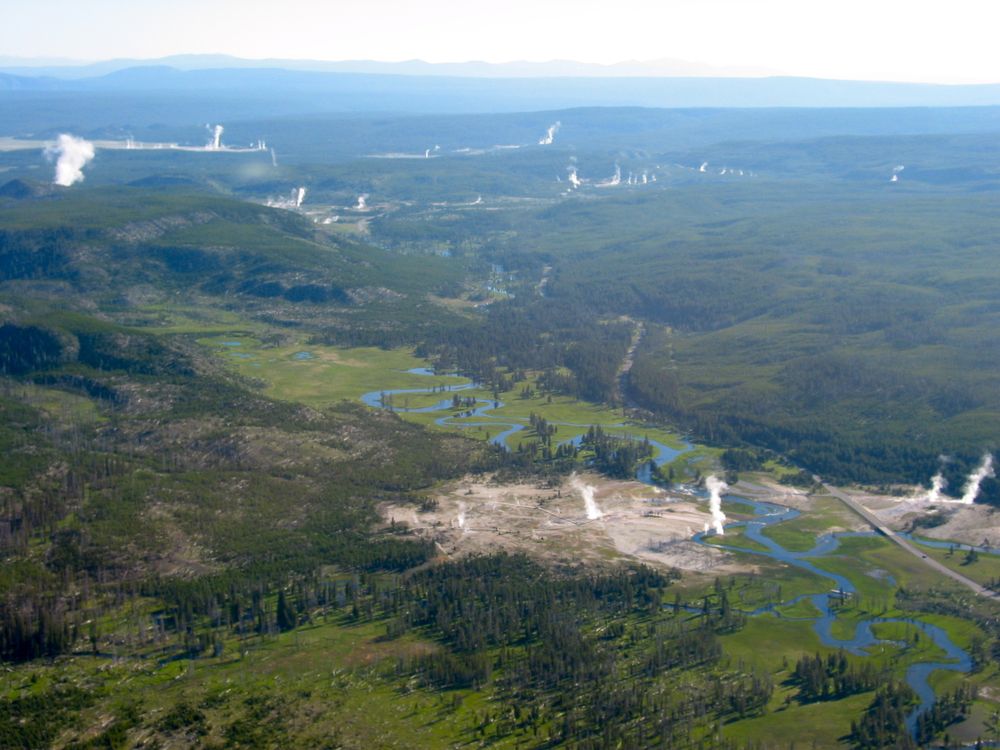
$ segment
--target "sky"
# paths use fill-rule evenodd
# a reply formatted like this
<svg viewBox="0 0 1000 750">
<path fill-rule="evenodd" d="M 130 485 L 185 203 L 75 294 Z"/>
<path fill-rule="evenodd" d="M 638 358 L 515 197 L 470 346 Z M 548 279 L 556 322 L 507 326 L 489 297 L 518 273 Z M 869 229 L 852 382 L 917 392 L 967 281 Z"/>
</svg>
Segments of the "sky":
<svg viewBox="0 0 1000 750">
<path fill-rule="evenodd" d="M 304 59 L 457 62 L 480 60 L 489 62 L 567 60 L 607 64 L 630 60 L 676 59 L 729 68 L 743 68 L 826 78 L 967 83 L 1000 82 L 1000 45 L 995 41 L 1000 25 L 1000 3 L 995 0 L 648 0 L 501 0 L 492 2 L 444 0 L 240 0 L 0 0 L 0 56 L 103 60 L 120 57 L 151 58 L 183 53 L 221 53 L 250 58 L 270 57 Z"/>
</svg>

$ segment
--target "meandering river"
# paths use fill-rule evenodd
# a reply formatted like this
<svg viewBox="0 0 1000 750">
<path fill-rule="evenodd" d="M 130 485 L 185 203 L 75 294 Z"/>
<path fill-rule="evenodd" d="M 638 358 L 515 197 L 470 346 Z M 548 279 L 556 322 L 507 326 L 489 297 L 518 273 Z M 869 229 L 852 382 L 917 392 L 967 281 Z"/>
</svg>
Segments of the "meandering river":
<svg viewBox="0 0 1000 750">
<path fill-rule="evenodd" d="M 919 715 L 933 706 L 936 698 L 929 681 L 932 673 L 938 670 L 969 672 L 972 664 L 970 655 L 952 641 L 946 631 L 935 625 L 912 619 L 894 618 L 871 618 L 858 623 L 852 636 L 843 640 L 832 633 L 836 616 L 833 599 L 856 594 L 856 588 L 848 577 L 823 569 L 822 557 L 833 554 L 840 547 L 840 539 L 849 536 L 874 535 L 851 533 L 819 535 L 812 549 L 801 552 L 790 551 L 762 532 L 766 528 L 799 517 L 799 511 L 776 504 L 729 495 L 727 499 L 752 508 L 754 515 L 750 520 L 728 522 L 726 528 L 745 527 L 745 537 L 761 545 L 764 549 L 752 549 L 715 543 L 709 546 L 745 553 L 764 556 L 807 571 L 828 580 L 830 584 L 825 592 L 803 595 L 784 602 L 770 604 L 746 613 L 755 616 L 775 616 L 810 622 L 821 643 L 829 647 L 840 648 L 859 656 L 867 656 L 870 649 L 882 644 L 899 645 L 875 636 L 871 626 L 881 623 L 905 623 L 918 630 L 944 651 L 947 661 L 914 662 L 907 670 L 905 680 L 918 696 L 919 703 L 906 718 L 907 729 L 914 735 Z M 494 428 L 501 430 L 490 438 L 491 443 L 507 448 L 507 438 L 525 429 L 527 420 L 511 417 L 491 417 L 490 413 L 505 406 L 502 401 L 475 398 L 473 403 L 458 415 L 451 414 L 454 394 L 477 387 L 475 383 L 470 383 L 441 387 L 373 391 L 362 395 L 361 401 L 372 408 L 390 408 L 397 412 L 420 413 L 449 412 L 435 420 L 435 424 L 464 429 L 478 427 Z M 654 449 L 654 458 L 638 469 L 636 480 L 652 485 L 652 465 L 662 465 L 693 448 L 687 442 L 678 450 L 657 441 L 650 441 Z M 395 406 L 396 396 L 435 394 L 448 394 L 446 398 L 428 406 L 410 408 Z M 790 606 L 807 598 L 820 614 L 813 617 L 789 617 L 778 612 L 779 608 Z M 416 368 L 407 372 L 416 375 L 433 375 L 432 370 Z M 699 544 L 709 544 L 705 532 L 693 536 Z M 590 427 L 571 423 L 549 422 L 557 426 Z M 579 445 L 582 436 L 563 442 Z M 604 425 L 609 429 L 624 428 L 624 424 Z"/>
</svg>

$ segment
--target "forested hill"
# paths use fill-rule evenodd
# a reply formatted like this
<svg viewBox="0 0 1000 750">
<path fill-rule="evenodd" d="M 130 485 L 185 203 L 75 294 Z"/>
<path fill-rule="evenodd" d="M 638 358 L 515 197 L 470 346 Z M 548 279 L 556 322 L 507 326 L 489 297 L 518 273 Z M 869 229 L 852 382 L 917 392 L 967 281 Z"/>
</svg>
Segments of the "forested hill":
<svg viewBox="0 0 1000 750">
<path fill-rule="evenodd" d="M 591 359 L 590 376 L 604 371 L 603 398 L 611 394 L 613 359 L 624 354 L 626 332 L 616 345 L 608 339 L 621 315 L 650 322 L 630 375 L 632 400 L 715 444 L 767 447 L 834 481 L 874 484 L 925 483 L 938 471 L 939 455 L 956 458 L 944 468 L 954 487 L 1000 439 L 1000 346 L 995 290 L 1000 285 L 994 253 L 1000 236 L 993 185 L 997 164 L 985 161 L 979 175 L 955 169 L 953 183 L 923 183 L 917 174 L 899 191 L 884 176 L 872 185 L 854 175 L 832 182 L 801 178 L 676 185 L 595 199 L 585 195 L 534 211 L 488 217 L 466 215 L 432 231 L 431 238 L 442 243 L 474 229 L 495 258 L 536 281 L 548 264 L 544 297 L 526 293 L 491 309 L 479 334 L 455 341 L 470 363 L 500 361 L 519 367 L 570 366 L 547 355 L 551 341 L 576 336 L 581 357 L 589 344 L 607 355 L 607 365 Z M 393 217 L 378 231 L 393 242 L 410 222 Z M 952 157 L 961 163 L 985 142 L 980 137 Z M 996 482 L 983 485 L 991 502 L 1000 501 Z M 563 335 L 532 338 L 558 325 Z M 937 140 L 935 155 L 953 146 Z M 562 317 L 580 329 L 573 335 Z"/>
<path fill-rule="evenodd" d="M 435 745 L 484 737 L 578 747 L 641 746 L 653 734 L 676 746 L 695 743 L 714 721 L 751 716 L 765 706 L 774 688 L 768 673 L 733 668 L 723 657 L 720 637 L 746 625 L 720 590 L 697 623 L 661 607 L 678 575 L 634 565 L 555 570 L 521 555 L 495 554 L 443 560 L 438 546 L 377 512 L 386 502 L 418 512 L 435 507 L 431 489 L 441 481 L 494 473 L 539 481 L 526 464 L 480 440 L 419 428 L 387 412 L 344 402 L 310 406 L 264 396 L 261 382 L 235 373 L 201 341 L 259 335 L 269 347 L 304 337 L 414 342 L 453 329 L 472 336 L 479 321 L 465 300 L 434 294 L 463 284 L 467 267 L 436 258 L 395 256 L 359 241 L 315 234 L 313 225 L 292 214 L 218 198 L 135 188 L 17 191 L 0 206 L 0 289 L 3 302 L 0 335 L 0 549 L 3 555 L 0 652 L 10 688 L 0 698 L 0 745 L 7 747 L 123 747 L 139 742 L 256 748 L 340 743 L 365 748 L 389 735 L 401 744 Z M 566 315 L 551 323 L 574 334 L 552 353 L 585 371 L 602 357 Z M 385 708 L 411 702 L 429 722 Z M 619 348 L 629 328 L 612 326 L 607 339 Z"/>
</svg>

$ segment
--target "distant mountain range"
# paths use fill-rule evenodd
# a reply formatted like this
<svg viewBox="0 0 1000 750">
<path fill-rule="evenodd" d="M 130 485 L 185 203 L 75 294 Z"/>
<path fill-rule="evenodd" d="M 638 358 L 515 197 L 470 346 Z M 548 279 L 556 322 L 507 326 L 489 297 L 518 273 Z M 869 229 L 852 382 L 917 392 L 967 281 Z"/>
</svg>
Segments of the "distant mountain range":
<svg viewBox="0 0 1000 750">
<path fill-rule="evenodd" d="M 84 65 L 31 66 L 0 58 L 0 92 L 71 92 L 157 96 L 169 94 L 293 102 L 293 111 L 499 112 L 546 110 L 585 106 L 700 107 L 946 107 L 1000 105 L 1000 84 L 956 85 L 835 80 L 794 77 L 749 75 L 750 71 L 726 71 L 676 60 L 624 63 L 606 66 L 569 62 L 491 64 L 487 63 L 434 64 L 418 61 L 395 63 L 268 60 L 257 61 L 212 55 L 192 55 L 151 61 L 119 60 Z"/>
<path fill-rule="evenodd" d="M 669 58 L 647 61 L 629 61 L 606 65 L 560 60 L 541 62 L 518 61 L 503 63 L 473 61 L 461 63 L 430 63 L 420 60 L 389 62 L 362 60 L 330 61 L 268 58 L 256 60 L 223 55 L 176 55 L 155 59 L 119 59 L 90 63 L 68 60 L 30 59 L 0 56 L 0 72 L 22 76 L 48 76 L 66 79 L 95 77 L 134 67 L 170 67 L 180 70 L 197 70 L 227 68 L 275 68 L 290 70 L 335 73 L 358 73 L 388 75 L 447 76 L 480 78 L 587 77 L 744 77 L 779 75 L 780 71 L 761 68 L 730 66 L 723 67 Z"/>
</svg>

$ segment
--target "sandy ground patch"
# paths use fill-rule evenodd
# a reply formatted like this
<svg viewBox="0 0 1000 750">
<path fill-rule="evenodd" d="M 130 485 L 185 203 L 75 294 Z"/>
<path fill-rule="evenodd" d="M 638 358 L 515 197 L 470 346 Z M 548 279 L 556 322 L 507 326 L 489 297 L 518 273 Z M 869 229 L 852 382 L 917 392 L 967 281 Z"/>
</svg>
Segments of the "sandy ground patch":
<svg viewBox="0 0 1000 750">
<path fill-rule="evenodd" d="M 466 478 L 447 487 L 435 497 L 438 507 L 425 513 L 411 506 L 384 504 L 380 509 L 384 520 L 402 523 L 435 540 L 445 554 L 457 555 L 504 550 L 524 552 L 556 562 L 569 564 L 611 562 L 631 559 L 683 570 L 731 573 L 744 569 L 725 551 L 709 548 L 689 541 L 711 519 L 705 503 L 689 496 L 659 490 L 635 481 L 613 480 L 587 472 L 552 487 L 530 483 L 504 484 Z M 585 497 L 592 493 L 593 504 L 589 509 Z"/>
<path fill-rule="evenodd" d="M 915 529 L 916 534 L 928 538 L 961 542 L 974 545 L 1000 546 L 1000 513 L 990 506 L 982 505 L 939 504 L 931 506 L 919 501 L 907 500 L 890 505 L 885 504 L 877 511 L 877 515 L 888 522 L 895 529 L 910 530 L 916 521 L 929 517 L 945 519 L 941 524 L 933 527 L 921 526 Z"/>
<path fill-rule="evenodd" d="M 921 537 L 960 542 L 968 544 L 1000 547 L 1000 513 L 990 506 L 979 504 L 968 505 L 953 503 L 943 503 L 929 504 L 922 499 L 925 491 L 920 488 L 913 488 L 912 492 L 904 498 L 856 490 L 844 490 L 873 513 L 884 523 L 896 531 L 912 531 Z M 931 518 L 942 519 L 937 526 L 914 526 L 915 522 Z"/>
<path fill-rule="evenodd" d="M 764 477 L 756 477 L 752 480 L 742 479 L 730 488 L 731 493 L 753 500 L 770 502 L 794 508 L 801 511 L 807 511 L 813 508 L 813 500 L 807 491 L 781 484 Z"/>
</svg>

